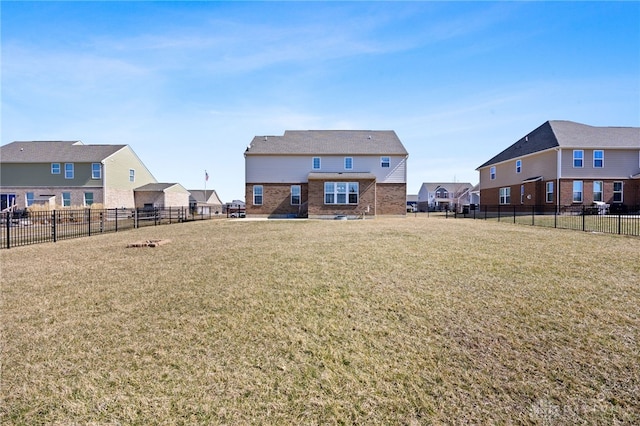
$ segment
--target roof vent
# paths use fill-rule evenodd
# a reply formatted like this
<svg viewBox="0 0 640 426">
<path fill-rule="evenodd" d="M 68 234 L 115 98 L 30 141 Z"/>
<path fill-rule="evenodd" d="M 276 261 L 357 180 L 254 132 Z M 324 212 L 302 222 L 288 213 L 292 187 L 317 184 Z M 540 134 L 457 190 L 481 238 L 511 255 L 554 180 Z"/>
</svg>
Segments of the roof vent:
<svg viewBox="0 0 640 426">
<path fill-rule="evenodd" d="M 370 141 L 372 139 L 371 135 L 369 135 L 368 138 Z"/>
<path fill-rule="evenodd" d="M 267 141 L 268 139 L 268 138 L 266 135 L 264 138 L 264 141 Z"/>
<path fill-rule="evenodd" d="M 528 136 L 525 136 L 525 142 L 528 142 Z"/>
</svg>

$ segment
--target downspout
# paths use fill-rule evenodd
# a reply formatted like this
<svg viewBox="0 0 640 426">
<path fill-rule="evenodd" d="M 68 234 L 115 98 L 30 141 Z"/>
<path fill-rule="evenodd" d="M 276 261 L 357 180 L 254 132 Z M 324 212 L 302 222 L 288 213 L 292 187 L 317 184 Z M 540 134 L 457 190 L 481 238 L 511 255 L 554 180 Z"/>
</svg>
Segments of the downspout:
<svg viewBox="0 0 640 426">
<path fill-rule="evenodd" d="M 556 148 L 557 152 L 557 174 L 556 172 L 557 177 L 556 182 L 557 187 L 556 194 L 557 192 L 556 201 L 556 212 L 559 212 L 560 204 L 560 181 L 562 173 L 562 151 L 560 148 Z"/>
</svg>

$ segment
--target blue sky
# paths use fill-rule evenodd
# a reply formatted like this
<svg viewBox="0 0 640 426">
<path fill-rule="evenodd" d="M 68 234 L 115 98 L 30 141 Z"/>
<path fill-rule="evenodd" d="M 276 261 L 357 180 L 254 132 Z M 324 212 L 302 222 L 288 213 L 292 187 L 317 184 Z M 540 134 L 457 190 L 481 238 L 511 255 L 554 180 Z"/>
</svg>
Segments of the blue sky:
<svg viewBox="0 0 640 426">
<path fill-rule="evenodd" d="M 285 130 L 326 129 L 395 130 L 409 152 L 408 193 L 417 193 L 423 181 L 478 182 L 475 168 L 547 120 L 569 120 L 597 126 L 640 126 L 640 2 L 37 2 L 1 2 L 2 33 L 1 144 L 19 140 L 81 140 L 87 144 L 129 144 L 160 182 L 178 182 L 190 189 L 203 189 L 205 168 L 210 176 L 206 189 L 216 189 L 224 202 L 244 197 L 244 150 L 255 135 L 282 135 Z"/>
</svg>

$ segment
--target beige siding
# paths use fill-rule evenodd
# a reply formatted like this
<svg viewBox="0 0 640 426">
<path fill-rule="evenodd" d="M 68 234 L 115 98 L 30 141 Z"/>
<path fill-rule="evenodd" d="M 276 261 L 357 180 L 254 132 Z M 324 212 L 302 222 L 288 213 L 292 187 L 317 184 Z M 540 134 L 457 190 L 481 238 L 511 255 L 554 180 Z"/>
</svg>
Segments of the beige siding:
<svg viewBox="0 0 640 426">
<path fill-rule="evenodd" d="M 583 168 L 573 168 L 573 149 L 562 149 L 562 178 L 569 178 L 583 179 L 588 178 L 612 178 L 625 179 L 634 174 L 640 173 L 640 150 L 604 149 L 604 168 L 593 168 L 593 149 L 583 149 Z"/>
<path fill-rule="evenodd" d="M 490 166 L 480 169 L 480 189 L 484 189 L 500 187 L 504 187 L 512 185 L 520 185 L 522 181 L 533 177 L 542 176 L 544 180 L 551 180 L 557 178 L 556 168 L 557 166 L 557 152 L 554 150 L 548 150 L 542 152 L 514 159 L 501 163 L 495 165 L 496 169 L 496 179 L 490 180 Z M 516 173 L 516 161 L 521 159 L 522 163 L 521 173 Z"/>
<path fill-rule="evenodd" d="M 142 162 L 139 159 L 131 149 L 127 146 L 104 160 L 104 173 L 105 185 L 111 189 L 132 189 L 151 183 L 157 183 L 157 181 Z M 135 181 L 130 183 L 129 176 L 129 172 L 131 169 L 135 170 Z"/>
<path fill-rule="evenodd" d="M 326 173 L 331 172 L 366 172 L 374 174 L 378 183 L 406 183 L 406 157 L 396 156 L 390 156 L 391 163 L 389 168 L 382 168 L 380 164 L 380 156 L 353 156 L 353 168 L 349 170 L 344 169 L 344 155 L 338 156 L 321 156 L 321 168 L 317 170 L 312 170 L 312 161 L 313 155 L 307 156 L 254 156 L 247 156 L 245 160 L 245 183 L 302 183 L 307 181 L 308 174 L 312 172 Z"/>
</svg>

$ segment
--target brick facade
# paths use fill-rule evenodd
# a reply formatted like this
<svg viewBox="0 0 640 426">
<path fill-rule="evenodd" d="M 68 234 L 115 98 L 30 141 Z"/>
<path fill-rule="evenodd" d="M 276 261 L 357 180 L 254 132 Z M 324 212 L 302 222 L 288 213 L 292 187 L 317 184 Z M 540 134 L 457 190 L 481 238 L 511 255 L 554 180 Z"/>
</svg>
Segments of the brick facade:
<svg viewBox="0 0 640 426">
<path fill-rule="evenodd" d="M 280 217 L 297 216 L 313 218 L 331 218 L 337 215 L 356 216 L 397 215 L 406 217 L 406 184 L 377 184 L 372 180 L 356 180 L 359 184 L 359 193 L 358 204 L 324 204 L 324 186 L 325 180 L 311 180 L 307 183 L 295 184 L 262 184 L 263 190 L 263 199 L 262 205 L 253 205 L 253 190 L 254 184 L 247 184 L 245 188 L 246 215 L 256 217 Z M 291 205 L 291 185 L 301 185 L 301 205 Z"/>
<path fill-rule="evenodd" d="M 521 204 L 520 190 L 520 185 L 516 185 L 510 186 L 511 190 L 510 202 L 509 205 L 523 205 L 527 206 L 536 205 L 540 206 L 549 205 L 557 205 L 559 196 L 559 206 L 582 205 L 591 206 L 594 201 L 594 181 L 599 181 L 603 182 L 603 202 L 610 204 L 614 204 L 613 200 L 614 192 L 614 182 L 623 182 L 623 197 L 622 204 L 630 206 L 636 206 L 640 204 L 640 180 L 636 179 L 619 180 L 591 179 L 582 179 L 583 185 L 583 195 L 582 202 L 573 202 L 573 181 L 581 179 L 561 179 L 559 189 L 556 181 L 553 181 L 554 187 L 552 202 L 546 202 L 546 181 L 529 182 L 524 184 L 525 188 L 523 201 Z M 481 194 L 481 203 L 484 205 L 498 205 L 500 200 L 499 195 L 500 188 L 490 188 L 482 189 Z"/>
<path fill-rule="evenodd" d="M 247 184 L 245 188 L 246 214 L 256 217 L 287 217 L 293 215 L 303 215 L 304 204 L 308 198 L 308 185 L 305 183 L 288 183 L 286 184 L 261 184 L 263 188 L 263 196 L 262 205 L 254 205 L 253 188 L 256 184 Z M 291 205 L 291 185 L 301 185 L 301 201 L 300 205 Z"/>
</svg>

